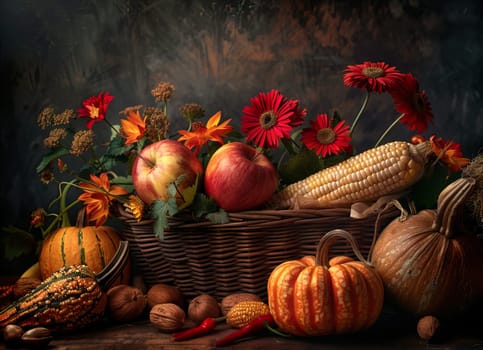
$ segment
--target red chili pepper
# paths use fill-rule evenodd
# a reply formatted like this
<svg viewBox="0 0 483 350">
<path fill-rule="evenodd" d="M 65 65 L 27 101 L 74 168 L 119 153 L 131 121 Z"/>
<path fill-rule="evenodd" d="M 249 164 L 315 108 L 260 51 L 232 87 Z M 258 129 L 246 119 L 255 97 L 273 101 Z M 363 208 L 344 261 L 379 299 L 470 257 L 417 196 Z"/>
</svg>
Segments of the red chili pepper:
<svg viewBox="0 0 483 350">
<path fill-rule="evenodd" d="M 236 340 L 238 340 L 246 336 L 256 334 L 264 329 L 268 326 L 274 326 L 275 324 L 274 320 L 271 314 L 267 314 L 255 318 L 249 323 L 245 326 L 235 331 L 220 339 L 215 343 L 215 347 L 219 347 L 224 346 Z"/>
<path fill-rule="evenodd" d="M 205 335 L 211 332 L 216 326 L 218 322 L 225 319 L 225 317 L 218 318 L 207 318 L 201 322 L 198 326 L 182 331 L 172 334 L 173 341 L 181 341 L 190 339 Z"/>
</svg>

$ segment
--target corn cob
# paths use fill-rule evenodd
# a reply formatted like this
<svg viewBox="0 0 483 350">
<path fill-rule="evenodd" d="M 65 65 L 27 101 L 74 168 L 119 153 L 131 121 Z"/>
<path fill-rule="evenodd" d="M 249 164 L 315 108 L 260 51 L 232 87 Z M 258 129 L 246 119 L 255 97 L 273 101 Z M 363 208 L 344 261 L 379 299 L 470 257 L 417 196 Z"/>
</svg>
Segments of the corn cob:
<svg viewBox="0 0 483 350">
<path fill-rule="evenodd" d="M 429 143 L 425 142 L 415 145 L 400 141 L 395 141 L 367 150 L 340 163 L 320 171 L 286 187 L 276 194 L 268 204 L 268 208 L 277 209 L 297 208 L 301 202 L 309 203 L 317 208 L 340 207 L 346 207 L 356 202 L 363 201 L 367 202 L 376 200 L 380 197 L 401 192 L 407 189 L 422 177 L 431 149 Z"/>
<path fill-rule="evenodd" d="M 260 301 L 241 301 L 233 306 L 229 311 L 226 316 L 226 321 L 228 325 L 234 328 L 241 328 L 245 326 L 249 323 L 255 318 L 263 315 L 270 314 L 269 306 L 265 303 Z"/>
</svg>

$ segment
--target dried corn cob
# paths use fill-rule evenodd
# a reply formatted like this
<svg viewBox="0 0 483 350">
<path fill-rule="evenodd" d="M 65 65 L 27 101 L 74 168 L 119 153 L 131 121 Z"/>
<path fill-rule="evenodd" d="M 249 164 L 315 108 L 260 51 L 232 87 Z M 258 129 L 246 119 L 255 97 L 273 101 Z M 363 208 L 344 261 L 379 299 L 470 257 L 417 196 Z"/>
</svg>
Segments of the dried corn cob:
<svg viewBox="0 0 483 350">
<path fill-rule="evenodd" d="M 361 201 L 372 201 L 384 196 L 404 191 L 420 179 L 424 172 L 424 168 L 431 150 L 429 143 L 425 142 L 415 145 L 406 142 L 394 141 L 368 150 L 350 158 L 338 164 L 320 171 L 286 187 L 275 195 L 268 206 L 274 209 L 284 209 L 297 207 L 301 202 L 310 203 L 316 208 L 345 207 L 353 203 Z"/>
<path fill-rule="evenodd" d="M 241 301 L 234 305 L 229 311 L 226 316 L 226 321 L 228 325 L 234 328 L 241 328 L 248 324 L 255 318 L 259 316 L 265 315 L 270 313 L 269 307 L 266 303 L 259 301 Z"/>
</svg>

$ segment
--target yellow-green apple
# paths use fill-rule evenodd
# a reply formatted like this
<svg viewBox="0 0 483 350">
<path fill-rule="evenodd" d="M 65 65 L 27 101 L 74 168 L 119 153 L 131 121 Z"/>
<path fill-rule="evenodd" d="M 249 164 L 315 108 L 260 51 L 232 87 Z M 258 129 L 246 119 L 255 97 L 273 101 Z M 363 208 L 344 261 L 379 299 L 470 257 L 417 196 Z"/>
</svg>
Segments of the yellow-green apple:
<svg viewBox="0 0 483 350">
<path fill-rule="evenodd" d="M 238 211 L 257 208 L 268 201 L 276 190 L 278 183 L 278 176 L 275 167 L 268 158 L 253 147 L 241 142 L 231 142 L 223 145 L 213 154 L 208 163 L 205 171 L 204 180 L 204 188 L 207 195 L 214 199 L 219 206 L 227 211 Z"/>
<path fill-rule="evenodd" d="M 181 143 L 174 140 L 162 140 L 147 146 L 138 154 L 133 163 L 132 172 L 132 179 L 134 187 L 138 195 L 145 203 L 150 204 L 155 200 L 168 199 L 168 186 L 172 183 L 176 183 L 177 189 L 176 198 L 178 206 L 181 208 L 188 206 L 192 202 L 193 198 L 183 198 L 181 194 L 184 190 L 196 184 L 197 177 L 201 175 L 204 169 L 195 154 Z"/>
</svg>

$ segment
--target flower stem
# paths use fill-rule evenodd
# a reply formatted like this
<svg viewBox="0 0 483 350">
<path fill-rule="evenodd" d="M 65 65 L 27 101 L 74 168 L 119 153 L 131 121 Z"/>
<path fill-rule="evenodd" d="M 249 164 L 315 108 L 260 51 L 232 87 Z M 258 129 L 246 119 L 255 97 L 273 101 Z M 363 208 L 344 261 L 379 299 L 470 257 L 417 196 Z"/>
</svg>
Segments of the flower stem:
<svg viewBox="0 0 483 350">
<path fill-rule="evenodd" d="M 370 94 L 368 90 L 366 90 L 366 94 L 365 94 L 363 102 L 359 111 L 355 118 L 353 123 L 351 127 L 350 128 L 350 136 L 352 136 L 352 133 L 360 118 L 368 103 Z"/>
<path fill-rule="evenodd" d="M 399 121 L 403 118 L 405 114 L 403 113 L 399 115 L 384 132 L 377 141 L 374 147 L 375 147 L 379 146 L 382 141 L 385 137 Z"/>
<path fill-rule="evenodd" d="M 119 130 L 116 129 L 113 124 L 112 124 L 108 121 L 109 120 L 105 118 L 104 120 L 109 126 L 116 134 L 120 135 Z"/>
</svg>

